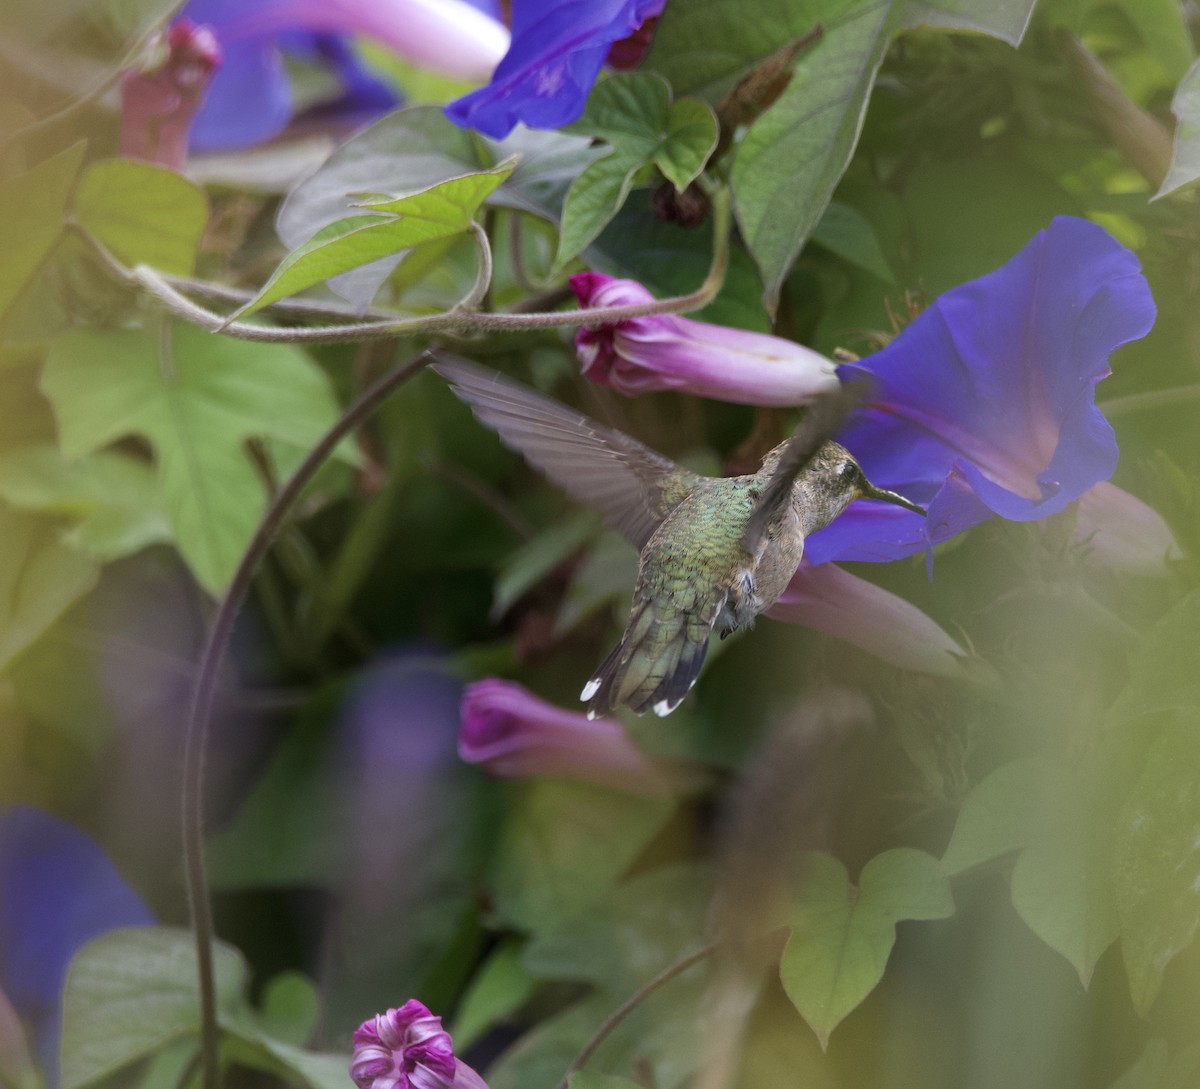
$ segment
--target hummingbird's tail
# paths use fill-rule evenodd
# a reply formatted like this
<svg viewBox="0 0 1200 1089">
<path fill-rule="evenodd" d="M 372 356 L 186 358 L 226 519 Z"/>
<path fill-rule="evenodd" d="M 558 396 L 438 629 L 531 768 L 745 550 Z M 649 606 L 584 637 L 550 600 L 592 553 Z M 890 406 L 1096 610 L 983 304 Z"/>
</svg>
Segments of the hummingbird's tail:
<svg viewBox="0 0 1200 1089">
<path fill-rule="evenodd" d="M 698 616 L 660 610 L 653 600 L 648 599 L 636 604 L 623 638 L 598 668 L 581 693 L 581 700 L 589 701 L 588 718 L 594 718 L 609 714 L 623 705 L 640 714 L 651 708 L 661 718 L 676 708 L 694 685 L 706 657 L 713 621 Z"/>
</svg>

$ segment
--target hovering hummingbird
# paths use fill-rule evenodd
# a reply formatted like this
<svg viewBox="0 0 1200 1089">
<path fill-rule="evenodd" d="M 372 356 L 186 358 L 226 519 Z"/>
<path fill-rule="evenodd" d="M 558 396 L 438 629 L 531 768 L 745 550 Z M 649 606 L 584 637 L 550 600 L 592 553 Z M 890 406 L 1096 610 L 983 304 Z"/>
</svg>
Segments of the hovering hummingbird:
<svg viewBox="0 0 1200 1089">
<path fill-rule="evenodd" d="M 899 494 L 872 486 L 847 449 L 829 439 L 847 413 L 865 398 L 865 384 L 853 383 L 809 406 L 795 434 L 769 452 L 755 474 L 724 478 L 698 476 L 618 430 L 609 428 L 508 378 L 467 361 L 439 354 L 430 368 L 450 382 L 453 392 L 507 444 L 576 498 L 598 509 L 641 553 L 630 618 L 623 637 L 585 685 L 580 695 L 593 719 L 626 705 L 640 715 L 650 708 L 660 717 L 674 711 L 695 683 L 706 656 L 711 632 L 718 627 L 722 637 L 753 622 L 786 588 L 803 556 L 805 537 L 833 521 L 856 498 L 882 500 L 925 515 L 925 511 Z"/>
</svg>

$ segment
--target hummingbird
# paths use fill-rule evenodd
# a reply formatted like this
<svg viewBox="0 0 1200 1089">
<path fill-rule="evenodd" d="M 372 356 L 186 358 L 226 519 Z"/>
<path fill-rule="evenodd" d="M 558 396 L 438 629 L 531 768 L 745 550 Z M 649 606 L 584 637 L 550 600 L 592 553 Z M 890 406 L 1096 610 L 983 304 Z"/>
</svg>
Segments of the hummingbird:
<svg viewBox="0 0 1200 1089">
<path fill-rule="evenodd" d="M 650 709 L 661 718 L 676 709 L 698 679 L 714 629 L 724 637 L 752 622 L 782 594 L 802 560 L 805 537 L 831 523 L 857 498 L 885 501 L 924 515 L 924 509 L 899 494 L 871 485 L 853 455 L 830 438 L 848 412 L 867 399 L 867 383 L 855 380 L 810 405 L 793 435 L 770 451 L 755 474 L 709 478 L 692 472 L 622 432 L 599 423 L 501 374 L 440 352 L 430 366 L 502 441 L 578 500 L 594 507 L 641 553 L 629 619 L 622 638 L 585 684 L 580 697 L 592 719 L 626 706 L 639 715 Z"/>
</svg>

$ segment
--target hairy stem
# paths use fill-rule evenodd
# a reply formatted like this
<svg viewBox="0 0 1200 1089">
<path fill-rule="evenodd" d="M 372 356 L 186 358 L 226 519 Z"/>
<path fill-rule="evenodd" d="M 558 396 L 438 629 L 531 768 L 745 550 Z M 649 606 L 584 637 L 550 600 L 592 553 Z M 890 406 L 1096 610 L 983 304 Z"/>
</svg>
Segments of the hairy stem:
<svg viewBox="0 0 1200 1089">
<path fill-rule="evenodd" d="M 493 257 L 487 231 L 477 223 L 472 220 L 470 228 L 479 252 L 479 262 L 475 282 L 471 291 L 458 305 L 456 309 L 473 310 L 483 304 L 491 286 L 493 275 Z"/>
<path fill-rule="evenodd" d="M 367 419 L 385 398 L 424 367 L 430 357 L 426 354 L 393 369 L 361 393 L 311 451 L 269 505 L 214 615 L 196 670 L 184 728 L 182 811 L 184 856 L 188 901 L 196 947 L 198 984 L 201 1010 L 201 1057 L 204 1089 L 219 1089 L 219 1040 L 212 952 L 214 930 L 203 845 L 203 789 L 208 732 L 213 709 L 218 675 L 238 614 L 246 598 L 256 570 L 299 494 L 341 440 Z"/>
<path fill-rule="evenodd" d="M 145 292 L 176 317 L 215 332 L 259 342 L 337 343 L 397 337 L 403 335 L 443 333 L 454 336 L 560 327 L 589 327 L 665 313 L 682 313 L 701 308 L 713 300 L 724 281 L 729 256 L 730 210 L 727 190 L 718 189 L 713 200 L 714 255 L 708 273 L 697 291 L 641 304 L 559 312 L 523 313 L 481 313 L 471 308 L 479 302 L 479 286 L 491 264 L 490 248 L 481 247 L 481 269 L 475 285 L 464 299 L 444 313 L 412 317 L 400 317 L 288 329 L 267 327 L 229 319 L 204 307 L 187 297 L 161 272 L 144 264 L 129 269 L 81 224 L 69 224 L 86 241 L 110 271 L 122 281 Z"/>
</svg>

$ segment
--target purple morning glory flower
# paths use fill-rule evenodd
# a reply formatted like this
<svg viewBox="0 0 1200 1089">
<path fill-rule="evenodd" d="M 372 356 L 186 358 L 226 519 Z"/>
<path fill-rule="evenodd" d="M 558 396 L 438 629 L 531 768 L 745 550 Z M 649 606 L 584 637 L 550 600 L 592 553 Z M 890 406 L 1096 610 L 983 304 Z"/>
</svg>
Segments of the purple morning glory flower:
<svg viewBox="0 0 1200 1089">
<path fill-rule="evenodd" d="M 1023 522 L 1057 514 L 1113 473 L 1119 455 L 1113 430 L 1094 403 L 1095 385 L 1109 374 L 1109 355 L 1121 345 L 1144 336 L 1154 323 L 1155 306 L 1135 255 L 1095 224 L 1072 217 L 1057 217 L 1002 268 L 943 294 L 884 350 L 854 365 L 874 375 L 877 398 L 837 436 L 857 457 L 869 479 L 928 508 L 928 518 L 880 504 L 857 504 L 807 541 L 806 558 L 815 565 L 831 560 L 887 561 L 918 553 L 995 515 Z"/>
<path fill-rule="evenodd" d="M 473 1069 L 455 1058 L 450 1035 L 443 1029 L 440 1018 L 417 1000 L 411 999 L 398 1009 L 390 1009 L 363 1022 L 353 1035 L 354 1050 L 350 1069 L 352 1079 L 360 1089 L 486 1089 L 486 1083 Z"/>
<path fill-rule="evenodd" d="M 486 79 L 506 50 L 509 38 L 505 27 L 464 0 L 190 0 L 179 16 L 213 28 L 223 57 L 192 128 L 192 149 L 211 150 L 250 146 L 277 136 L 292 118 L 293 106 L 283 56 L 320 57 L 339 81 L 342 92 L 334 104 L 340 117 L 362 122 L 395 106 L 400 101 L 392 88 L 365 69 L 343 35 L 359 33 L 374 39 L 415 63 L 457 79 Z"/>
<path fill-rule="evenodd" d="M 504 139 L 519 121 L 532 128 L 553 129 L 573 122 L 581 116 L 587 97 L 613 45 L 635 33 L 648 19 L 659 16 L 666 0 L 514 0 L 512 15 L 512 45 L 492 76 L 490 84 L 447 105 L 446 115 L 463 128 L 473 128 L 494 139 Z"/>
<path fill-rule="evenodd" d="M 33 1032 L 36 1049 L 50 1087 L 57 1084 L 62 993 L 70 961 L 78 949 L 92 939 L 117 927 L 153 924 L 153 916 L 94 842 L 61 819 L 28 806 L 14 806 L 0 814 L 0 987 Z"/>
</svg>

